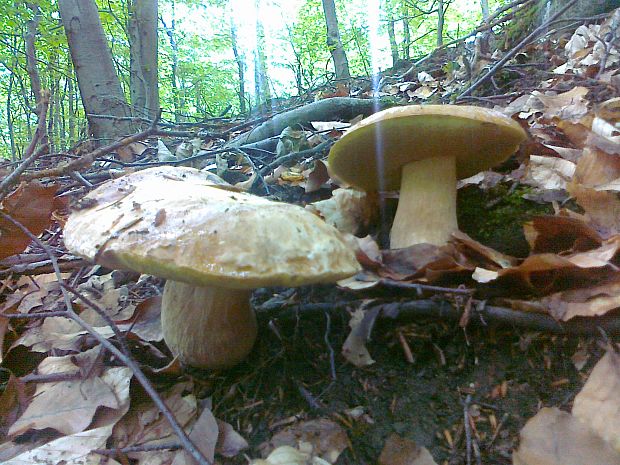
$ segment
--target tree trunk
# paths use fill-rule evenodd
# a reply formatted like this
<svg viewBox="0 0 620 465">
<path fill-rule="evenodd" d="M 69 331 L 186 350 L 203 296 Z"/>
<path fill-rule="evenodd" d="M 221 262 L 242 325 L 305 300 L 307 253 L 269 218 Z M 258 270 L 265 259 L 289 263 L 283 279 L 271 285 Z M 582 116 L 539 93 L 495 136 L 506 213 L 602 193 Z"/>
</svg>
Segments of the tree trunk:
<svg viewBox="0 0 620 465">
<path fill-rule="evenodd" d="M 263 25 L 262 24 L 258 17 L 258 11 L 259 5 L 258 0 L 255 0 L 256 22 L 256 27 L 255 31 L 256 37 L 256 46 L 254 52 L 254 86 L 255 94 L 254 98 L 256 107 L 259 108 L 262 103 L 267 103 L 271 98 L 270 84 L 269 82 L 267 66 L 267 62 L 265 54 L 265 41 Z"/>
<path fill-rule="evenodd" d="M 130 85 L 132 109 L 137 114 L 152 120 L 156 118 L 159 110 L 158 73 L 158 41 L 157 32 L 158 10 L 157 0 L 133 0 L 128 3 L 129 15 L 128 28 L 130 40 Z"/>
<path fill-rule="evenodd" d="M 33 18 L 27 21 L 27 30 L 25 36 L 26 60 L 26 69 L 30 80 L 32 92 L 35 100 L 36 108 L 36 113 L 38 117 L 43 109 L 41 105 L 42 97 L 42 86 L 40 77 L 37 66 L 36 50 L 35 45 L 36 36 L 41 17 L 40 11 L 38 5 L 29 3 L 27 5 L 33 14 Z M 41 144 L 47 144 L 49 141 L 48 131 L 44 131 L 45 133 L 41 135 Z"/>
<path fill-rule="evenodd" d="M 438 0 L 437 15 L 438 13 L 437 28 L 437 40 L 436 45 L 439 47 L 443 45 L 443 33 L 445 18 L 444 0 Z"/>
<path fill-rule="evenodd" d="M 233 17 L 231 16 L 230 22 L 231 44 L 233 53 L 238 70 L 238 88 L 239 110 L 241 114 L 245 114 L 247 110 L 246 104 L 245 89 L 245 57 L 240 53 L 238 48 L 237 29 Z"/>
<path fill-rule="evenodd" d="M 488 0 L 480 0 L 482 16 L 484 22 L 486 23 L 489 17 L 489 7 Z"/>
<path fill-rule="evenodd" d="M 335 76 L 336 80 L 346 80 L 350 79 L 350 75 L 347 57 L 343 48 L 340 36 L 338 22 L 334 0 L 322 0 L 322 3 L 325 17 L 327 30 L 327 45 L 331 53 L 334 62 Z"/>
<path fill-rule="evenodd" d="M 390 46 L 392 61 L 392 66 L 395 68 L 399 60 L 399 54 L 398 45 L 396 40 L 395 27 L 395 21 L 391 15 L 388 21 L 387 28 Z"/>
<path fill-rule="evenodd" d="M 97 118 L 97 114 L 122 118 L 130 116 L 130 112 L 113 64 L 112 56 L 102 27 L 95 0 L 58 0 L 58 7 L 65 30 L 73 64 L 77 78 L 83 106 L 89 123 L 90 133 L 102 144 L 131 132 L 130 121 L 125 119 Z"/>
<path fill-rule="evenodd" d="M 171 14 L 172 18 L 170 28 L 166 25 L 162 18 L 160 18 L 165 31 L 168 37 L 171 50 L 171 82 L 173 98 L 175 122 L 178 123 L 181 121 L 181 102 L 180 93 L 178 85 L 178 45 L 175 38 L 175 29 L 176 25 L 175 12 L 175 1 L 172 0 L 171 5 Z"/>
<path fill-rule="evenodd" d="M 409 11 L 406 3 L 403 7 L 403 40 L 402 44 L 403 52 L 403 58 L 408 61 L 411 57 L 410 53 L 411 39 L 409 23 L 409 17 L 408 19 Z"/>
</svg>

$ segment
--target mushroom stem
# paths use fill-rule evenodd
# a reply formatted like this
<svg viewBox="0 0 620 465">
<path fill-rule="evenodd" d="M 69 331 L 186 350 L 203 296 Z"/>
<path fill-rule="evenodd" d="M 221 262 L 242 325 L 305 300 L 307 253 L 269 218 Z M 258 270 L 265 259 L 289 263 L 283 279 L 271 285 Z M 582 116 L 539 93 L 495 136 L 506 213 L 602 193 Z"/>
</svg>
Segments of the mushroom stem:
<svg viewBox="0 0 620 465">
<path fill-rule="evenodd" d="M 230 367 L 238 363 L 249 354 L 256 338 L 257 330 L 256 318 L 249 302 L 251 290 L 214 287 L 199 287 L 180 282 L 168 280 L 165 285 L 162 299 L 161 318 L 163 335 L 167 345 L 183 364 L 201 368 L 218 369 Z"/>
<path fill-rule="evenodd" d="M 391 248 L 402 248 L 421 243 L 428 243 L 441 246 L 447 242 L 452 232 L 458 229 L 456 214 L 456 161 L 454 156 L 442 156 L 411 162 L 403 166 L 400 191 L 400 197 L 391 232 Z"/>
</svg>

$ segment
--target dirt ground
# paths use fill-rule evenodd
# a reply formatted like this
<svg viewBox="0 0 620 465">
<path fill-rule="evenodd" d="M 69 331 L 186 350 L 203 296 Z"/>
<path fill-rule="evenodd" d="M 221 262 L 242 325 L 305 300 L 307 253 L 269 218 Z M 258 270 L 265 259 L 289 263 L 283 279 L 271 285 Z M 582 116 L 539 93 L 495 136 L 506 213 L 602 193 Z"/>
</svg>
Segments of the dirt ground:
<svg viewBox="0 0 620 465">
<path fill-rule="evenodd" d="M 350 446 L 340 457 L 336 464 L 375 464 L 389 434 L 396 433 L 427 447 L 439 464 L 466 464 L 466 435 L 464 429 L 464 408 L 466 401 L 472 427 L 470 444 L 479 446 L 479 461 L 486 464 L 510 464 L 512 450 L 517 445 L 519 429 L 543 406 L 568 407 L 584 382 L 570 357 L 580 348 L 590 348 L 590 363 L 583 368 L 585 372 L 599 355 L 595 341 L 576 337 L 544 335 L 507 327 L 473 326 L 464 331 L 455 323 L 423 320 L 405 325 L 382 321 L 375 326 L 368 348 L 376 363 L 366 368 L 357 368 L 347 363 L 339 353 L 348 332 L 348 316 L 346 311 L 331 313 L 328 330 L 326 318 L 319 314 L 306 315 L 301 313 L 279 321 L 261 317 L 260 338 L 250 359 L 231 371 L 202 379 L 202 396 L 213 395 L 214 414 L 237 428 L 250 443 L 249 457 L 259 457 L 259 446 L 284 427 L 300 419 L 330 418 L 343 426 L 350 440 Z M 404 337 L 414 357 L 414 363 L 408 363 L 398 333 Z M 365 414 L 354 420 L 346 411 L 360 406 Z M 335 381 L 331 376 L 330 350 L 334 351 Z M 228 463 L 242 464 L 245 460 L 238 458 Z M 476 463 L 476 454 L 472 452 L 472 463 Z"/>
</svg>

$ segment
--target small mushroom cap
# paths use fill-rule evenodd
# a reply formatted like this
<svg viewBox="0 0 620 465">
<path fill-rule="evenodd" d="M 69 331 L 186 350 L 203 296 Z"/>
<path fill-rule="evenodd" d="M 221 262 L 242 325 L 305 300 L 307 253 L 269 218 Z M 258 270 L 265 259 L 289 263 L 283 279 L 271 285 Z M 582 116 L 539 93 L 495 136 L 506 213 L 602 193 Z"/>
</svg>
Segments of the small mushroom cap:
<svg viewBox="0 0 620 465">
<path fill-rule="evenodd" d="M 340 233 L 311 213 L 298 206 L 276 202 L 237 191 L 228 186 L 216 185 L 209 181 L 206 174 L 192 168 L 159 167 L 148 169 L 107 182 L 87 195 L 82 203 L 85 207 L 71 214 L 64 228 L 64 241 L 68 250 L 109 268 L 133 270 L 199 286 L 214 286 L 245 289 L 274 285 L 290 286 L 335 281 L 355 274 L 360 268 L 353 251 L 344 241 Z"/>
<path fill-rule="evenodd" d="M 329 169 L 335 176 L 356 187 L 367 191 L 388 190 L 398 190 L 400 186 L 401 168 L 410 162 L 445 155 L 456 156 L 457 176 L 460 180 L 496 165 L 508 158 L 526 137 L 526 133 L 517 122 L 496 111 L 474 106 L 436 105 L 412 105 L 392 108 L 376 113 L 353 126 L 332 148 L 329 155 Z"/>
</svg>

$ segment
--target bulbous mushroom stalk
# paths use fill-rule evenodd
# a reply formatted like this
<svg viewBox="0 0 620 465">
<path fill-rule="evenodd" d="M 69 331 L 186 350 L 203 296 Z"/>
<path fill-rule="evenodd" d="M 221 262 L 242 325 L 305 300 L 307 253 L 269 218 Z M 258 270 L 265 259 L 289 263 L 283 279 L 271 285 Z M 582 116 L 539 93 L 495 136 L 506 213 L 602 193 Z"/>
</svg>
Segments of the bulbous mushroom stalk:
<svg viewBox="0 0 620 465">
<path fill-rule="evenodd" d="M 250 352 L 256 339 L 257 331 L 256 317 L 250 305 L 250 290 L 215 287 L 200 287 L 176 281 L 168 280 L 165 285 L 162 299 L 161 318 L 162 330 L 166 344 L 183 365 L 221 369 L 232 367 L 244 359 Z"/>
<path fill-rule="evenodd" d="M 390 245 L 392 249 L 403 248 L 420 243 L 428 243 L 436 245 L 444 245 L 450 237 L 451 233 L 458 229 L 456 210 L 456 162 L 455 157 L 446 156 L 441 158 L 435 157 L 412 162 L 403 166 L 402 173 L 399 202 L 391 230 Z"/>
<path fill-rule="evenodd" d="M 162 300 L 162 325 L 165 341 L 184 364 L 207 369 L 227 368 L 239 362 L 249 353 L 256 337 L 256 320 L 249 302 L 251 289 L 270 286 L 293 286 L 333 282 L 354 275 L 360 268 L 353 251 L 337 230 L 301 207 L 272 201 L 240 192 L 229 186 L 215 184 L 207 174 L 193 168 L 157 167 L 130 174 L 103 184 L 86 196 L 85 207 L 71 214 L 64 229 L 64 241 L 68 250 L 108 268 L 133 270 L 167 279 Z"/>
</svg>

